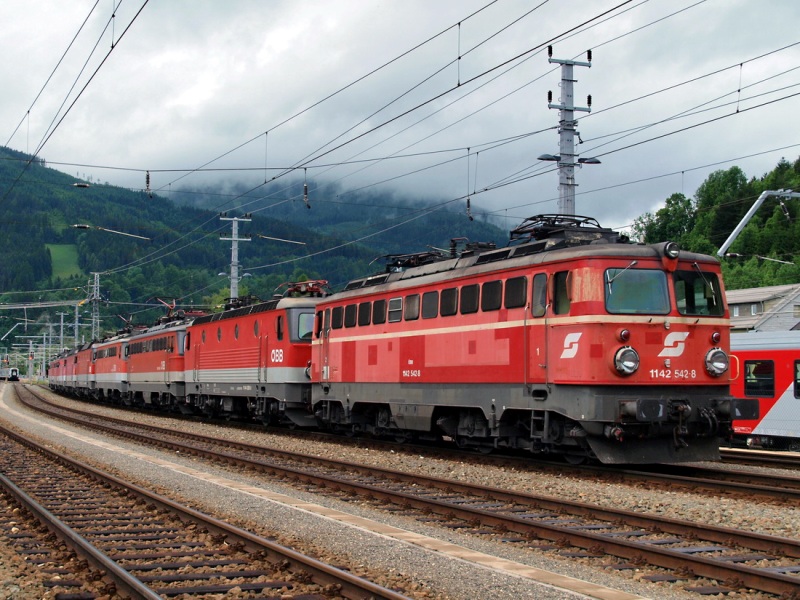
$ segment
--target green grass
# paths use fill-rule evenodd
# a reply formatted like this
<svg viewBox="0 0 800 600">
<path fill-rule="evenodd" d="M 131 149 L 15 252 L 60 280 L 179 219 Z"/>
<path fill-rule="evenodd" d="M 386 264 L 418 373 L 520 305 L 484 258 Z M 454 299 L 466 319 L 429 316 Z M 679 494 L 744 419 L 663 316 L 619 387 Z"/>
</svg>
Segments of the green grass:
<svg viewBox="0 0 800 600">
<path fill-rule="evenodd" d="M 50 252 L 51 256 L 53 277 L 64 279 L 74 275 L 81 275 L 83 274 L 78 265 L 78 256 L 77 247 L 73 244 L 48 244 L 46 245 Z"/>
</svg>

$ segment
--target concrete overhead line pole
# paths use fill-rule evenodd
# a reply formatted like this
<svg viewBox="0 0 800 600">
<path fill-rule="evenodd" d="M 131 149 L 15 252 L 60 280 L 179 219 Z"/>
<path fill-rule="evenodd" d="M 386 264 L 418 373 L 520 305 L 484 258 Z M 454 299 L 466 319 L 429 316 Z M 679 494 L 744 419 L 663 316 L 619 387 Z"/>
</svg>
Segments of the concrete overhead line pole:
<svg viewBox="0 0 800 600">
<path fill-rule="evenodd" d="M 94 278 L 92 282 L 89 283 L 90 287 L 90 291 L 88 299 L 92 307 L 91 340 L 95 340 L 99 339 L 100 320 L 99 313 L 99 303 L 101 299 L 100 290 L 100 273 L 92 273 Z"/>
<path fill-rule="evenodd" d="M 580 135 L 576 129 L 577 123 L 574 115 L 575 111 L 586 112 L 591 112 L 591 96 L 587 97 L 587 107 L 578 107 L 574 105 L 573 86 L 575 82 L 573 71 L 575 66 L 591 67 L 591 49 L 587 53 L 587 62 L 552 58 L 552 46 L 548 46 L 548 62 L 561 65 L 560 104 L 552 104 L 552 92 L 548 91 L 548 108 L 560 110 L 559 128 L 560 140 L 559 146 L 560 150 L 560 155 L 543 154 L 538 159 L 558 162 L 559 170 L 559 196 L 558 213 L 565 215 L 575 215 L 575 166 L 583 164 L 600 164 L 597 158 L 578 159 L 575 149 L 575 137 Z"/>
<path fill-rule="evenodd" d="M 250 241 L 251 239 L 249 235 L 245 237 L 239 237 L 238 232 L 238 222 L 251 222 L 251 214 L 247 213 L 241 217 L 226 217 L 227 213 L 221 213 L 219 218 L 223 221 L 232 221 L 232 233 L 230 237 L 226 237 L 224 234 L 220 234 L 220 241 L 232 241 L 231 254 L 230 281 L 230 297 L 232 301 L 238 298 L 239 269 L 238 254 L 238 242 L 243 241 Z"/>
</svg>

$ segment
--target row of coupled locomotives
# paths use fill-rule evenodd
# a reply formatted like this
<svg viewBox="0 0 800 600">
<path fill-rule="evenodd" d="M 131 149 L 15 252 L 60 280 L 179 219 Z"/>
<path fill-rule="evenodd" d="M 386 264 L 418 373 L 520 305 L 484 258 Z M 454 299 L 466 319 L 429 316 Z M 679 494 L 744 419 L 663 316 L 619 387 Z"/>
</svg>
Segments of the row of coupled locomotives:
<svg viewBox="0 0 800 600">
<path fill-rule="evenodd" d="M 506 248 L 454 240 L 449 250 L 388 257 L 385 272 L 349 282 L 341 292 L 328 293 L 324 281 L 290 283 L 270 300 L 241 299 L 222 312 L 198 316 L 175 311 L 151 327 L 130 330 L 61 354 L 49 362 L 49 384 L 54 390 L 85 398 L 216 417 L 257 420 L 269 425 L 316 428 L 402 440 L 445 440 L 480 450 L 510 448 L 560 455 L 574 463 L 588 459 L 613 464 L 718 460 L 720 439 L 730 437 L 735 419 L 757 419 L 758 401 L 730 396 L 731 366 L 729 356 L 729 324 L 719 262 L 710 256 L 681 251 L 675 243 L 640 245 L 586 217 L 542 215 L 528 219 L 512 232 Z"/>
</svg>

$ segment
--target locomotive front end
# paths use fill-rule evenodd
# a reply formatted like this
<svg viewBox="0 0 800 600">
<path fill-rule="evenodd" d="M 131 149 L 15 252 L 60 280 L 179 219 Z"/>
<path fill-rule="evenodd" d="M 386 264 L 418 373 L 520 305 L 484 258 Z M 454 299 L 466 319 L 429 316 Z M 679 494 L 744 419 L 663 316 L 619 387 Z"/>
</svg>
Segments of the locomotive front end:
<svg viewBox="0 0 800 600">
<path fill-rule="evenodd" d="M 593 454 L 605 463 L 676 462 L 719 459 L 719 438 L 730 436 L 732 419 L 757 413 L 757 402 L 735 399 L 729 395 L 730 370 L 738 367 L 729 359 L 729 326 L 717 261 L 707 256 L 680 252 L 674 242 L 632 248 L 629 256 L 592 261 L 571 272 L 571 318 L 552 323 L 551 352 L 559 353 L 550 374 L 554 383 L 569 386 L 581 414 L 566 415 L 579 421 Z"/>
</svg>

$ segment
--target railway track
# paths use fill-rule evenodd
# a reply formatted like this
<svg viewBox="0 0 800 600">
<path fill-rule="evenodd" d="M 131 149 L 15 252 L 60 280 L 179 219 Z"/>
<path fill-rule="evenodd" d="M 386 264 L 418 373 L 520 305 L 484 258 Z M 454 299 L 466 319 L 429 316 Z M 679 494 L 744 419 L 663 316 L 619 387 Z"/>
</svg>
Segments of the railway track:
<svg viewBox="0 0 800 600">
<path fill-rule="evenodd" d="M 580 557 L 613 556 L 623 560 L 613 567 L 623 569 L 646 564 L 667 569 L 671 574 L 655 573 L 644 577 L 691 580 L 695 577 L 710 579 L 711 583 L 686 584 L 688 589 L 704 593 L 723 593 L 744 588 L 796 599 L 800 587 L 800 541 L 626 511 L 601 508 L 595 505 L 514 492 L 348 463 L 295 454 L 155 427 L 84 415 L 68 418 L 130 439 L 242 468 L 260 471 L 334 493 L 345 499 L 354 497 L 370 499 L 376 504 L 392 503 L 393 510 L 449 528 L 523 542 L 534 548 L 559 549 Z M 66 418 L 64 409 L 47 408 L 57 418 Z"/>
<path fill-rule="evenodd" d="M 252 598 L 270 596 L 316 599 L 341 598 L 381 598 L 403 600 L 404 596 L 194 510 L 40 446 L 32 440 L 0 427 L 0 451 L 5 458 L 0 481 L 4 492 L 27 511 L 64 545 L 81 558 L 73 572 L 69 572 L 69 560 L 56 567 L 60 582 L 69 581 L 74 588 L 82 581 L 83 594 L 74 598 L 93 598 L 106 593 L 135 598 L 205 597 L 209 594 L 226 594 L 226 598 Z M 48 555 L 53 552 L 37 543 L 37 551 Z"/>
<path fill-rule="evenodd" d="M 721 448 L 720 452 L 723 462 L 729 463 L 742 464 L 774 468 L 781 468 L 789 470 L 800 470 L 800 452 L 777 451 L 771 450 L 735 449 L 729 448 Z"/>
</svg>

